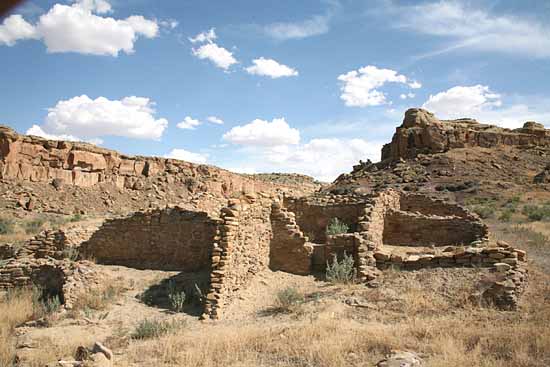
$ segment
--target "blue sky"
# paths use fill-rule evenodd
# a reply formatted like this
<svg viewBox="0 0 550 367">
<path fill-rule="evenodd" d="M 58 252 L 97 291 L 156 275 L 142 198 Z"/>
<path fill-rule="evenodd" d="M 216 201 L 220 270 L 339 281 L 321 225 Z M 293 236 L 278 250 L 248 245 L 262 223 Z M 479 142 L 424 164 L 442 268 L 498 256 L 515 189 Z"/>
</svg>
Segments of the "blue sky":
<svg viewBox="0 0 550 367">
<path fill-rule="evenodd" d="M 0 61 L 4 71 L 0 76 L 0 122 L 22 132 L 53 138 L 85 140 L 128 154 L 166 156 L 215 165 L 241 172 L 301 172 L 327 181 L 348 170 L 360 159 L 378 160 L 381 145 L 389 141 L 406 108 L 423 106 L 443 118 L 472 117 L 512 129 L 531 119 L 550 126 L 550 5 L 547 1 L 390 1 L 316 0 L 240 1 L 58 0 L 54 1 L 27 1 L 0 20 Z"/>
</svg>

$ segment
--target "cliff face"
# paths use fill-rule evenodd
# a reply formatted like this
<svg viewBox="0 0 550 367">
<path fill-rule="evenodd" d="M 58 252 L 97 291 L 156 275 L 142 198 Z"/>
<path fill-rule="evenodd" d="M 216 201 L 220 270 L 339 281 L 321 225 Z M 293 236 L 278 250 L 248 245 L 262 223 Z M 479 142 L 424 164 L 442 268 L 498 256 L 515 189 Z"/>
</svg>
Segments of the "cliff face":
<svg viewBox="0 0 550 367">
<path fill-rule="evenodd" d="M 546 130 L 543 125 L 533 122 L 526 122 L 522 128 L 512 130 L 479 123 L 474 119 L 439 120 L 431 113 L 422 109 L 410 109 L 406 112 L 402 125 L 397 128 L 391 142 L 382 148 L 382 161 L 392 161 L 402 159 L 414 158 L 419 154 L 428 154 L 441 153 L 456 148 L 480 147 L 485 148 L 492 148 L 500 146 L 533 146 L 546 147 L 550 146 L 550 130 Z"/>
<path fill-rule="evenodd" d="M 72 185 L 80 187 L 91 187 L 100 184 L 112 184 L 121 189 L 125 188 L 139 190 L 149 181 L 162 179 L 167 184 L 181 184 L 193 192 L 200 191 L 226 196 L 238 191 L 252 193 L 261 191 L 272 192 L 278 189 L 293 189 L 305 192 L 313 191 L 319 186 L 311 180 L 304 180 L 298 183 L 275 183 L 249 176 L 233 173 L 213 166 L 199 165 L 177 160 L 153 157 L 127 156 L 114 151 L 97 147 L 91 144 L 48 140 L 33 136 L 20 135 L 8 127 L 0 126 L 0 179 L 14 179 L 32 182 L 54 183 L 56 185 Z"/>
</svg>

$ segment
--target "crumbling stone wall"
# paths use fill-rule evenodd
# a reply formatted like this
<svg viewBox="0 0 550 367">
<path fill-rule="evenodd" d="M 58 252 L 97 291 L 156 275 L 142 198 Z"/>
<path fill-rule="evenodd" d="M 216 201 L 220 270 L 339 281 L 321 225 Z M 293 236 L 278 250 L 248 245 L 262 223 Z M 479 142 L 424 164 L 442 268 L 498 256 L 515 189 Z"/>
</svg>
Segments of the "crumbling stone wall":
<svg viewBox="0 0 550 367">
<path fill-rule="evenodd" d="M 295 214 L 296 222 L 304 234 L 308 237 L 310 241 L 317 243 L 323 243 L 327 241 L 326 230 L 329 223 L 333 218 L 337 218 L 347 224 L 350 228 L 350 232 L 357 231 L 358 218 L 363 214 L 365 203 L 363 202 L 352 203 L 346 202 L 320 202 L 313 201 L 308 198 L 285 198 L 284 207 Z"/>
<path fill-rule="evenodd" d="M 449 216 L 426 215 L 401 211 L 392 210 L 387 213 L 384 221 L 383 238 L 383 243 L 387 245 L 429 246 L 433 245 L 440 246 L 458 244 L 469 244 L 475 241 L 483 239 L 487 234 L 487 227 L 479 221 L 463 219 L 459 217 Z"/>
<path fill-rule="evenodd" d="M 469 218 L 474 219 L 471 213 L 465 208 L 455 203 L 450 203 L 438 198 L 432 198 L 425 195 L 409 193 L 411 194 L 401 195 L 400 200 L 400 210 L 408 212 L 417 212 L 424 215 L 447 216 L 453 216 L 463 218 Z"/>
<path fill-rule="evenodd" d="M 209 267 L 212 246 L 217 230 L 217 221 L 209 217 L 207 213 L 187 211 L 177 208 L 160 209 L 144 212 L 139 212 L 124 218 L 109 219 L 92 235 L 90 239 L 81 245 L 81 252 L 84 257 L 91 257 L 100 263 L 121 265 L 143 269 L 176 270 L 190 272 L 201 270 Z"/>
<path fill-rule="evenodd" d="M 212 267 L 211 278 L 211 286 L 206 298 L 205 311 L 206 316 L 216 319 L 221 317 L 224 305 L 228 303 L 233 294 L 248 283 L 254 275 L 263 270 L 268 268 L 270 247 L 272 232 L 270 219 L 272 198 L 262 196 L 248 195 L 245 199 L 230 199 L 228 207 L 222 209 L 221 214 L 222 222 L 219 227 L 219 242 L 214 243 L 211 260 Z"/>
<path fill-rule="evenodd" d="M 312 260 L 313 244 L 309 243 L 307 238 L 295 222 L 295 214 L 284 209 L 279 202 L 274 202 L 272 205 L 271 219 L 273 235 L 270 247 L 270 269 L 277 270 L 298 274 L 309 274 L 312 269 Z M 325 261 L 324 248 L 323 249 L 323 256 L 317 260 L 323 265 Z"/>
<path fill-rule="evenodd" d="M 57 296 L 64 305 L 65 308 L 70 309 L 81 294 L 95 288 L 98 288 L 102 282 L 102 277 L 94 268 L 92 263 L 85 261 L 74 262 L 67 259 L 62 260 L 58 260 L 50 258 L 40 258 L 25 257 L 21 258 L 11 258 L 4 266 L 0 268 L 0 291 L 5 291 L 16 288 L 35 286 L 39 287 L 42 291 L 44 297 L 52 297 Z"/>
</svg>

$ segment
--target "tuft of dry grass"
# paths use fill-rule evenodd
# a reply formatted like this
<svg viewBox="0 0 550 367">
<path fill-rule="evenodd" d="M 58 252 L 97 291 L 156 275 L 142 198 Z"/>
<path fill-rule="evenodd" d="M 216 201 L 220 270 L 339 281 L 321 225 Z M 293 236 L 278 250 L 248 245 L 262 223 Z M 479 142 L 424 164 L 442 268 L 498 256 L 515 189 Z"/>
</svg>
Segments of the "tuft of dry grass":
<svg viewBox="0 0 550 367">
<path fill-rule="evenodd" d="M 33 303 L 34 294 L 31 289 L 16 290 L 11 292 L 0 300 L 0 366 L 11 366 L 15 353 L 15 346 L 13 338 L 13 334 L 15 327 L 31 319 L 35 311 L 35 307 Z"/>
<path fill-rule="evenodd" d="M 87 292 L 83 292 L 77 299 L 73 306 L 72 314 L 76 317 L 79 314 L 73 314 L 82 311 L 86 312 L 90 310 L 100 311 L 104 310 L 119 299 L 122 293 L 127 290 L 121 278 L 117 278 L 113 283 L 104 288 L 98 289 L 93 289 Z"/>
</svg>

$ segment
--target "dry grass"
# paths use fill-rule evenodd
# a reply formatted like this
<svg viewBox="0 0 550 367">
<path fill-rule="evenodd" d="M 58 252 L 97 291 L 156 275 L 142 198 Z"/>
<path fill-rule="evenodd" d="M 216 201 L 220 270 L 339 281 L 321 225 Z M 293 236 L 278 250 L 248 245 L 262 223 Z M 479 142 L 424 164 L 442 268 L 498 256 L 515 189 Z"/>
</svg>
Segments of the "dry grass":
<svg viewBox="0 0 550 367">
<path fill-rule="evenodd" d="M 80 311 L 88 312 L 89 310 L 100 311 L 105 310 L 110 305 L 118 300 L 123 292 L 127 290 L 125 286 L 122 278 L 113 279 L 113 283 L 104 288 L 91 290 L 83 293 L 79 296 L 73 306 L 71 314 L 74 318 L 78 317 Z"/>
<path fill-rule="evenodd" d="M 0 301 L 0 366 L 10 366 L 13 360 L 15 352 L 15 347 L 13 337 L 14 328 L 18 325 L 28 320 L 32 317 L 34 312 L 33 295 L 32 290 L 26 290 L 16 291 Z"/>
</svg>

